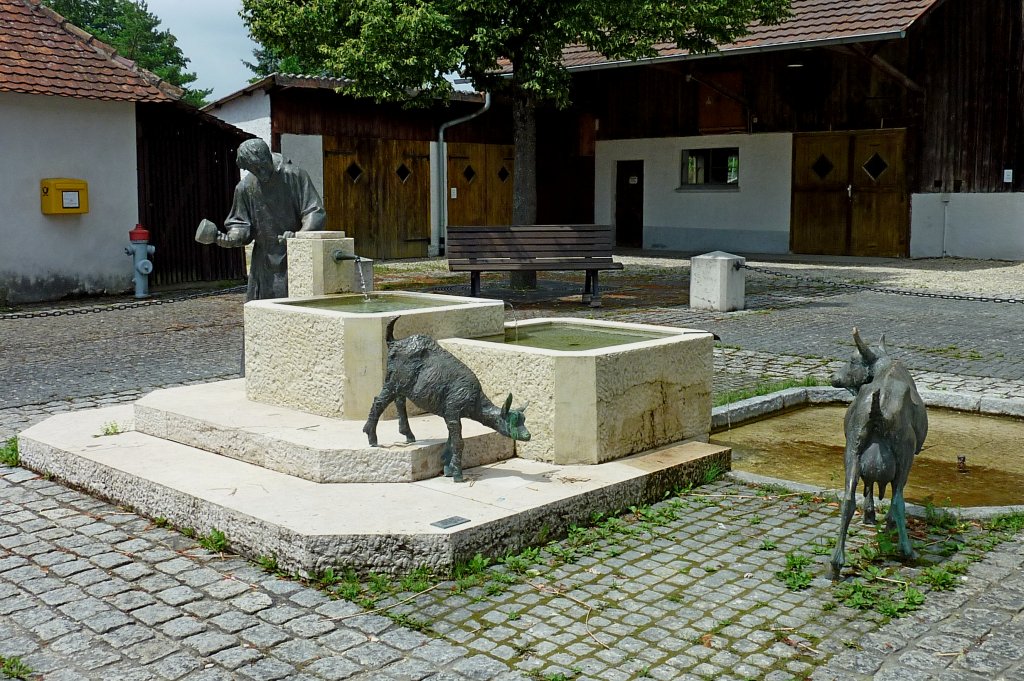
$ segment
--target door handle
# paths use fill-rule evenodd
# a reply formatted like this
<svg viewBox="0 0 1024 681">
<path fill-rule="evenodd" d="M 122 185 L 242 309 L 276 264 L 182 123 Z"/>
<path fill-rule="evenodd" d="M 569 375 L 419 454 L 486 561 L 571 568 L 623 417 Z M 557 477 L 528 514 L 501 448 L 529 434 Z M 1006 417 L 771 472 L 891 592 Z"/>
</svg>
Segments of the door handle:
<svg viewBox="0 0 1024 681">
<path fill-rule="evenodd" d="M 852 200 L 852 184 L 848 184 L 847 187 L 848 198 Z"/>
</svg>

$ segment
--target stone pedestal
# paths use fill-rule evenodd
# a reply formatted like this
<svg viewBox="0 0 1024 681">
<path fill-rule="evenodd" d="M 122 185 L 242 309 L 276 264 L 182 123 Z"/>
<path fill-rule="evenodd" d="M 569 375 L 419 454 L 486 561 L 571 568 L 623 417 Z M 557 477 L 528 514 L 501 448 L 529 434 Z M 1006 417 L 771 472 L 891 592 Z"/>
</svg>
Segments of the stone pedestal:
<svg viewBox="0 0 1024 681">
<path fill-rule="evenodd" d="M 721 311 L 734 311 L 744 309 L 745 287 L 745 258 L 721 251 L 716 251 L 691 258 L 690 307 L 694 309 Z"/>
<path fill-rule="evenodd" d="M 343 231 L 298 232 L 287 242 L 288 262 L 288 287 L 289 297 L 298 298 L 349 292 L 368 292 L 373 291 L 372 260 L 364 259 L 335 261 L 334 253 L 339 250 L 344 256 L 355 257 L 354 239 L 346 238 Z"/>
</svg>

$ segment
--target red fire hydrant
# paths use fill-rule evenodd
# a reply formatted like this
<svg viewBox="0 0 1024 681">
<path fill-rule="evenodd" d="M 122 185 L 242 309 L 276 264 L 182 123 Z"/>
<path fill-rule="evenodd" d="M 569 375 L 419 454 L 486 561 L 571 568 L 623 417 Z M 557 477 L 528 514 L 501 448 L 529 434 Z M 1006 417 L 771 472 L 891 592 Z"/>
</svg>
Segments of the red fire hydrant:
<svg viewBox="0 0 1024 681">
<path fill-rule="evenodd" d="M 153 270 L 153 264 L 149 258 L 155 251 L 155 247 L 148 244 L 149 232 L 142 224 L 136 224 L 135 228 L 129 231 L 131 246 L 125 248 L 125 254 L 133 256 L 133 268 L 135 288 L 135 298 L 145 298 L 149 296 L 148 289 L 148 276 Z"/>
</svg>

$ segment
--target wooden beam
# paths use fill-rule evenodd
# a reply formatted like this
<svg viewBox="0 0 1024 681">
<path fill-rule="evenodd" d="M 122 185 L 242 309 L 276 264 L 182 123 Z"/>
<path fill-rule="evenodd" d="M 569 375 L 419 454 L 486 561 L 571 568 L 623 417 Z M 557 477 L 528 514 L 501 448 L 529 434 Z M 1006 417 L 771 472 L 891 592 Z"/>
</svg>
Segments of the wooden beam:
<svg viewBox="0 0 1024 681">
<path fill-rule="evenodd" d="M 859 45 L 846 46 L 846 51 L 851 54 L 862 59 L 878 70 L 899 82 L 907 89 L 918 94 L 923 94 L 925 91 L 923 87 L 918 84 L 912 79 L 901 71 L 874 53 L 874 50 L 869 50 Z"/>
</svg>

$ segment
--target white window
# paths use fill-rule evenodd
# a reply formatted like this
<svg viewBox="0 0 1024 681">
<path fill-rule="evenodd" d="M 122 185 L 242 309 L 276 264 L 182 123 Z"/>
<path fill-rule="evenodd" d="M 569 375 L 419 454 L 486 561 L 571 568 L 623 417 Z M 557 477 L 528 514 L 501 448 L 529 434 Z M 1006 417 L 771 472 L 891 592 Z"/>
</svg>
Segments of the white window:
<svg viewBox="0 0 1024 681">
<path fill-rule="evenodd" d="M 738 188 L 739 168 L 739 149 L 735 147 L 727 148 L 693 149 L 683 149 L 681 157 L 681 167 L 680 188 Z"/>
</svg>

